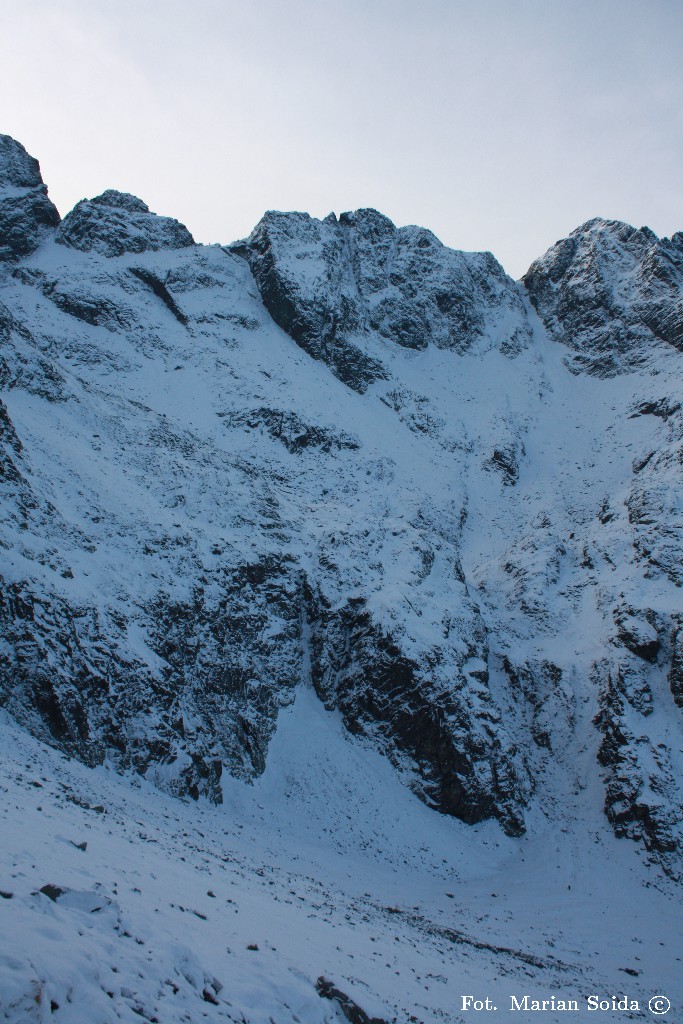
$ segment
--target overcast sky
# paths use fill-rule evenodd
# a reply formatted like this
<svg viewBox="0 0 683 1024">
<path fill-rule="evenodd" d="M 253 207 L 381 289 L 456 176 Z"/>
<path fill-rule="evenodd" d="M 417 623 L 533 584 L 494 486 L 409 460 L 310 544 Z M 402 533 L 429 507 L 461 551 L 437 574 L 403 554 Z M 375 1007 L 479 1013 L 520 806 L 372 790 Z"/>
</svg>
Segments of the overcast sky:
<svg viewBox="0 0 683 1024">
<path fill-rule="evenodd" d="M 39 161 L 51 196 L 63 215 L 79 200 L 112 187 L 139 195 L 157 212 L 182 219 L 200 242 L 229 242 L 248 233 L 266 209 L 306 210 L 317 216 L 365 206 L 375 206 L 398 223 L 426 225 L 453 248 L 491 250 L 515 277 L 537 256 L 583 221 L 597 215 L 649 225 L 661 235 L 683 229 L 683 0 L 225 0 L 0 0 L 0 131 L 17 137 Z"/>
</svg>

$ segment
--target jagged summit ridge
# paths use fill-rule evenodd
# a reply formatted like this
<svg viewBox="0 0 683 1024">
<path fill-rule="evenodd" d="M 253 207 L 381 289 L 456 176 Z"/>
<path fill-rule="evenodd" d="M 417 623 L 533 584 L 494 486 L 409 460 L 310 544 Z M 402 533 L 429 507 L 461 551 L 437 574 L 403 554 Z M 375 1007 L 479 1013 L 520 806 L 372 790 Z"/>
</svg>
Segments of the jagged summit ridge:
<svg viewBox="0 0 683 1024">
<path fill-rule="evenodd" d="M 247 258 L 264 303 L 274 320 L 312 356 L 327 361 L 339 378 L 357 390 L 364 390 L 371 381 L 382 377 L 381 348 L 374 346 L 371 354 L 362 349 L 364 339 L 375 336 L 408 349 L 421 350 L 431 344 L 463 355 L 485 335 L 494 336 L 502 350 L 515 355 L 530 340 L 522 295 L 490 253 L 463 253 L 448 249 L 430 231 L 412 226 L 397 228 L 389 218 L 370 208 L 318 220 L 304 213 L 268 212 L 247 239 L 231 248 Z"/>
</svg>

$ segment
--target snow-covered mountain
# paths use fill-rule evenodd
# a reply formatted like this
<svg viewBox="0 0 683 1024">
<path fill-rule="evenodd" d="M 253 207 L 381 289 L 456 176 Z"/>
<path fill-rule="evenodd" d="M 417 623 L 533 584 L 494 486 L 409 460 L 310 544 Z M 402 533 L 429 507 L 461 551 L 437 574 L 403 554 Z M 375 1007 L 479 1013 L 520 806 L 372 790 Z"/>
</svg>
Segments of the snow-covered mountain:
<svg viewBox="0 0 683 1024">
<path fill-rule="evenodd" d="M 303 1020 L 469 1020 L 444 972 L 445 943 L 472 985 L 490 983 L 493 970 L 551 972 L 533 982 L 555 988 L 589 981 L 611 995 L 619 978 L 582 946 L 584 904 L 552 902 L 582 872 L 579 901 L 596 900 L 596 878 L 605 883 L 601 907 L 614 914 L 630 944 L 630 914 L 635 905 L 647 926 L 650 976 L 634 983 L 672 978 L 673 966 L 657 948 L 654 929 L 679 878 L 683 842 L 683 235 L 661 240 L 643 228 L 598 219 L 580 227 L 513 282 L 489 253 L 460 253 L 444 247 L 428 230 L 396 226 L 373 209 L 331 216 L 268 212 L 248 238 L 229 246 L 197 246 L 184 225 L 110 189 L 59 219 L 35 162 L 16 141 L 0 135 L 0 704 L 6 709 L 7 884 L 30 947 L 48 915 L 53 930 L 75 945 L 79 918 L 115 871 L 120 844 L 134 842 L 133 814 L 144 817 L 157 852 L 120 871 L 160 873 L 185 849 L 194 870 L 238 875 L 261 915 L 280 914 L 302 949 L 273 964 L 271 997 L 249 1002 L 254 950 L 236 968 L 241 996 L 211 986 L 193 960 L 186 1005 L 152 1011 L 153 974 L 143 994 L 103 996 L 101 1020 L 298 1019 L 286 1000 L 304 999 Z M 412 950 L 395 972 L 409 973 L 415 943 L 433 944 L 438 998 L 394 978 L 395 994 L 377 978 L 367 953 L 352 969 L 346 961 L 355 914 L 390 947 L 398 930 Z M 314 959 L 304 952 L 308 916 L 281 907 L 267 910 L 268 889 L 278 902 L 296 872 L 334 891 L 327 916 L 340 942 L 321 969 L 337 996 L 312 975 Z M 35 819 L 61 830 L 95 829 L 99 863 L 77 887 L 69 846 L 50 851 L 34 830 Z M 32 971 L 0 958 L 8 1020 L 52 1019 L 47 998 L 31 1003 Z M 571 922 L 567 950 L 549 960 L 523 908 L 560 905 Z M 101 969 L 123 913 L 109 890 L 92 992 L 107 992 Z M 466 890 L 504 893 L 505 911 L 487 896 L 488 924 L 466 907 Z M 158 964 L 171 957 L 162 930 L 178 927 L 150 897 L 164 922 L 151 947 Z M 30 847 L 21 839 L 17 807 L 39 802 L 43 820 L 30 817 Z M 60 878 L 38 878 L 54 854 Z M 46 774 L 26 783 L 26 758 Z M 98 771 L 65 764 L 52 747 Z M 76 895 L 36 893 L 45 882 Z M 110 800 L 111 819 L 89 815 Z M 439 904 L 448 878 L 459 892 Z M 68 792 L 93 796 L 59 799 L 60 777 Z"/>
</svg>

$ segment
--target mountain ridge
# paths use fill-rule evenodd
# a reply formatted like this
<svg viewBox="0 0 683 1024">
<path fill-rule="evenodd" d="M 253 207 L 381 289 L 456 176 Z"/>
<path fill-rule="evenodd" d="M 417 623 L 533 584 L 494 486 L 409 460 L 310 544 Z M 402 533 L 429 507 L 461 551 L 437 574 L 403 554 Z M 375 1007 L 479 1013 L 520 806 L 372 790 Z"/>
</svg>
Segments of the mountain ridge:
<svg viewBox="0 0 683 1024">
<path fill-rule="evenodd" d="M 606 817 L 616 834 L 630 837 L 674 876 L 679 876 L 682 823 L 680 768 L 681 479 L 680 324 L 683 243 L 615 222 L 590 220 L 534 263 L 521 282 L 513 282 L 491 255 L 450 251 L 424 228 L 397 228 L 377 211 L 363 210 L 318 221 L 305 214 L 267 213 L 248 238 L 229 246 L 197 246 L 185 227 L 115 190 L 79 204 L 59 223 L 34 159 L 5 135 L 0 148 L 0 304 L 5 572 L 1 596 L 0 702 L 24 727 L 91 765 L 109 761 L 179 795 L 221 801 L 223 772 L 247 780 L 263 773 L 279 716 L 304 680 L 349 729 L 387 756 L 402 779 L 428 806 L 472 823 L 495 818 L 510 837 L 523 834 L 528 813 L 540 800 L 553 815 L 581 785 L 571 751 L 591 751 L 588 773 L 603 781 Z"/>
</svg>

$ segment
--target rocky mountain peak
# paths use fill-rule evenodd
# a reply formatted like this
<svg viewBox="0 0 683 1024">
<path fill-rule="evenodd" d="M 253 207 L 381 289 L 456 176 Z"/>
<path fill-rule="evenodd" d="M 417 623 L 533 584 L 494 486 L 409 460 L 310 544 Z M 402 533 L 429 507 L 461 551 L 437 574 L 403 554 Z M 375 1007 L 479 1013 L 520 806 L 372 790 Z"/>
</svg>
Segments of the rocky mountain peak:
<svg viewBox="0 0 683 1024">
<path fill-rule="evenodd" d="M 528 342 L 529 330 L 521 291 L 489 253 L 463 253 L 447 248 L 428 230 L 412 226 L 397 228 L 389 218 L 370 208 L 318 220 L 304 213 L 267 212 L 248 239 L 236 244 L 232 250 L 247 258 L 264 303 L 274 320 L 306 351 L 327 363 L 344 383 L 358 391 L 364 391 L 372 381 L 385 376 L 384 360 L 391 349 L 383 348 L 381 341 L 419 351 L 431 344 L 463 354 L 483 338 L 513 355 Z"/>
<path fill-rule="evenodd" d="M 30 155 L 20 143 L 7 135 L 0 135 L 0 261 L 25 256 L 34 251 L 44 236 L 47 229 L 56 227 L 60 220 L 58 211 L 47 195 L 47 189 L 43 182 L 38 161 Z"/>
<path fill-rule="evenodd" d="M 136 213 L 149 214 L 150 210 L 147 204 L 139 198 L 129 193 L 121 192 L 117 190 L 109 189 L 105 192 L 89 201 L 89 202 L 98 207 L 103 207 Z"/>
<path fill-rule="evenodd" d="M 551 247 L 545 255 L 533 263 L 523 279 L 534 305 L 551 335 L 575 351 L 568 361 L 575 371 L 585 370 L 599 376 L 612 376 L 648 364 L 661 343 L 683 350 L 683 308 L 681 290 L 683 283 L 683 248 L 680 233 L 669 239 L 661 239 L 648 227 L 635 228 L 623 222 L 594 217 Z"/>
<path fill-rule="evenodd" d="M 57 232 L 56 241 L 62 245 L 88 252 L 92 251 L 108 257 L 166 249 L 180 249 L 194 244 L 194 239 L 185 226 L 173 218 L 160 216 L 152 212 L 142 200 L 130 194 L 112 190 L 108 190 L 93 199 L 80 201 L 65 218 Z"/>
<path fill-rule="evenodd" d="M 377 241 L 392 235 L 396 232 L 396 226 L 387 216 L 372 208 L 362 208 L 355 211 L 342 212 L 339 217 L 339 223 L 354 230 L 359 234 L 372 240 Z"/>
<path fill-rule="evenodd" d="M 613 239 L 615 244 L 637 247 L 659 241 L 657 236 L 647 225 L 637 228 L 623 221 L 594 216 L 571 232 L 570 237 L 580 238 L 590 234 L 605 244 L 609 238 Z"/>
<path fill-rule="evenodd" d="M 44 185 L 38 160 L 31 156 L 21 144 L 10 136 L 6 135 L 0 135 L 0 187 L 27 188 L 33 188 Z"/>
</svg>

